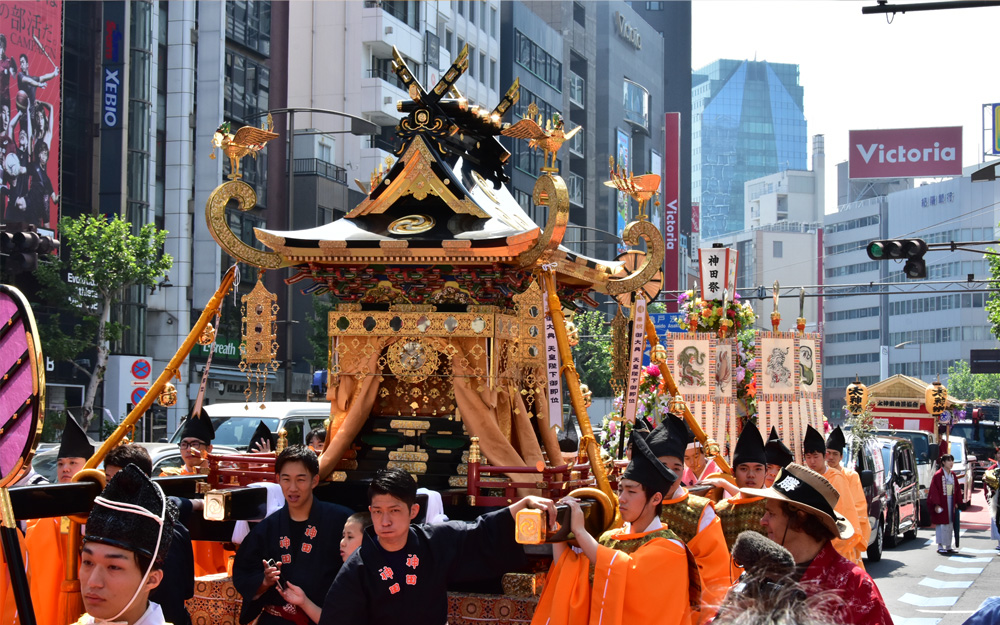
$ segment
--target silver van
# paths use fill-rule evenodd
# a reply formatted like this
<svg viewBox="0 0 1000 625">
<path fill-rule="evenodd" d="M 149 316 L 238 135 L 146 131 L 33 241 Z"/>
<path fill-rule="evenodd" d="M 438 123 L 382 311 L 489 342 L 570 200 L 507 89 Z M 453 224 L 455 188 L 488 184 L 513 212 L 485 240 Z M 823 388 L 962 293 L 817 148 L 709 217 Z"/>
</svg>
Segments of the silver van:
<svg viewBox="0 0 1000 625">
<path fill-rule="evenodd" d="M 211 418 L 215 429 L 215 438 L 212 444 L 233 447 L 245 451 L 256 427 L 262 420 L 275 435 L 281 429 L 286 430 L 288 444 L 306 444 L 306 437 L 311 430 L 323 427 L 326 419 L 330 416 L 331 404 L 327 402 L 267 402 L 262 409 L 259 404 L 233 403 L 224 403 L 210 404 L 203 407 L 204 412 Z M 174 444 L 179 443 L 181 426 L 168 441 Z"/>
</svg>

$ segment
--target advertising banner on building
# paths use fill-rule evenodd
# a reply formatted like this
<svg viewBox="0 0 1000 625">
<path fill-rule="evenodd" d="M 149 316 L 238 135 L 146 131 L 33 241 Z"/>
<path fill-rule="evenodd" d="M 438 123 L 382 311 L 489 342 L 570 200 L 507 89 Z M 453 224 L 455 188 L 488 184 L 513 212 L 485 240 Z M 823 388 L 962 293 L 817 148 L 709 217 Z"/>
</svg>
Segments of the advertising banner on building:
<svg viewBox="0 0 1000 625">
<path fill-rule="evenodd" d="M 124 130 L 127 112 L 127 98 L 125 94 L 126 78 L 125 62 L 128 55 L 127 38 L 128 27 L 126 4 L 123 0 L 108 0 L 103 2 L 102 63 L 100 84 L 101 94 L 101 158 L 99 200 L 101 213 L 109 216 L 121 214 L 125 195 L 123 172 L 126 134 Z"/>
<path fill-rule="evenodd" d="M 42 234 L 54 234 L 59 220 L 59 166 L 61 83 L 60 66 L 62 51 L 62 1 L 47 0 L 43 2 L 0 2 L 0 126 L 0 144 L 2 148 L 3 182 L 0 191 L 4 222 L 34 224 Z"/>
<path fill-rule="evenodd" d="M 680 195 L 680 147 L 681 113 L 665 113 L 665 167 L 662 187 L 663 195 L 664 218 L 662 229 L 665 245 L 663 290 L 669 293 L 678 291 L 680 266 L 680 230 L 679 225 L 680 213 L 679 209 Z M 666 297 L 667 312 L 677 312 L 677 303 L 675 298 Z"/>
<path fill-rule="evenodd" d="M 1000 155 L 1000 103 L 985 105 L 991 121 L 991 125 L 986 127 L 991 128 L 989 132 L 989 140 L 985 145 L 990 146 L 986 153 L 995 156 Z"/>
<path fill-rule="evenodd" d="M 874 178 L 952 176 L 962 174 L 962 127 L 923 128 L 849 131 L 850 154 L 849 159 L 849 179 Z"/>
<path fill-rule="evenodd" d="M 616 234 L 618 238 L 617 253 L 623 253 L 628 250 L 622 241 L 624 230 L 629 219 L 631 200 L 629 195 L 620 191 L 616 191 Z M 615 167 L 628 172 L 630 167 L 630 135 L 621 129 L 617 129 L 617 135 Z"/>
</svg>

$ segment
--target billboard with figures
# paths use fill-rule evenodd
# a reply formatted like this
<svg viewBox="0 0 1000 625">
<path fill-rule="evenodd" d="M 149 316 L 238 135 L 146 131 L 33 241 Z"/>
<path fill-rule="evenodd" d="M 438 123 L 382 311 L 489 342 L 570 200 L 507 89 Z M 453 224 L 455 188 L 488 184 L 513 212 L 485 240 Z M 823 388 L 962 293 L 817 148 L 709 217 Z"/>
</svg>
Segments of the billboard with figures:
<svg viewBox="0 0 1000 625">
<path fill-rule="evenodd" d="M 32 2 L 0 2 L 0 145 L 2 149 L 2 184 L 0 188 L 0 204 L 5 222 L 33 225 L 42 233 L 54 233 L 59 219 L 59 129 L 61 94 L 60 66 L 62 50 L 63 2 L 56 0 L 41 0 Z"/>
</svg>

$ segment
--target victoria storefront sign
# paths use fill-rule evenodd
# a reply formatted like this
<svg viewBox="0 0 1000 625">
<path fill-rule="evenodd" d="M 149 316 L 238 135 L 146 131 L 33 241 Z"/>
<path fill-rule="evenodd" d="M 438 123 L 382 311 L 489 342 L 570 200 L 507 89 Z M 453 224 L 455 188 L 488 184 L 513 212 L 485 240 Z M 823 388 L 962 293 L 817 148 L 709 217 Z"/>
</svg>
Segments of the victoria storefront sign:
<svg viewBox="0 0 1000 625">
<path fill-rule="evenodd" d="M 617 32 L 619 36 L 630 43 L 637 49 L 641 49 L 641 36 L 639 30 L 626 21 L 623 15 L 616 11 L 614 14 L 614 20 Z"/>
<path fill-rule="evenodd" d="M 849 135 L 850 150 L 849 165 L 849 175 L 850 179 L 865 178 L 916 177 L 962 175 L 962 127 L 925 128 L 851 131 Z"/>
</svg>

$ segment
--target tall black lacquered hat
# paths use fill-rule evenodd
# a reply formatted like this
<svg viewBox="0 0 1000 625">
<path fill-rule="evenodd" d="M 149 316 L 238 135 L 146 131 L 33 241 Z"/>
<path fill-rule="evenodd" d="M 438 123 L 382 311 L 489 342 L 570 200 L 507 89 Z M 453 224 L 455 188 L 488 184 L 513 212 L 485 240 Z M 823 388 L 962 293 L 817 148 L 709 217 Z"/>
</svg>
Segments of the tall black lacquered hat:
<svg viewBox="0 0 1000 625">
<path fill-rule="evenodd" d="M 135 465 L 130 464 L 116 473 L 96 500 L 87 521 L 84 541 L 100 543 L 120 548 L 151 558 L 156 550 L 156 560 L 161 563 L 168 550 L 176 515 L 176 508 L 168 499 L 164 508 L 165 497 L 160 489 Z M 165 523 L 161 534 L 158 520 Z M 155 549 L 159 537 L 159 550 Z"/>
<path fill-rule="evenodd" d="M 776 427 L 772 426 L 768 439 L 765 444 L 765 454 L 767 458 L 767 464 L 772 464 L 784 467 L 794 461 L 794 455 L 779 437 Z"/>
<path fill-rule="evenodd" d="M 733 467 L 747 463 L 754 463 L 763 465 L 767 465 L 767 458 L 763 439 L 756 425 L 748 420 L 744 425 L 734 449 L 732 459 Z"/>
<path fill-rule="evenodd" d="M 626 468 L 622 477 L 642 484 L 646 490 L 648 497 L 657 492 L 666 496 L 678 478 L 676 474 L 660 462 L 657 457 L 641 434 L 633 433 L 630 439 L 632 447 L 632 458 L 630 463 Z"/>
<path fill-rule="evenodd" d="M 84 458 L 89 459 L 94 453 L 94 446 L 83 429 L 79 424 L 71 415 L 67 414 L 65 427 L 62 433 L 61 442 L 58 453 L 58 458 Z"/>
<path fill-rule="evenodd" d="M 844 450 L 846 447 L 846 439 L 841 427 L 837 426 L 830 434 L 826 441 L 826 448 L 843 454 Z"/>
<path fill-rule="evenodd" d="M 803 441 L 803 452 L 807 454 L 810 453 L 825 453 L 826 449 L 826 443 L 821 433 L 810 425 L 808 425 L 806 431 Z"/>
<path fill-rule="evenodd" d="M 272 433 L 266 424 L 261 420 L 252 435 L 248 443 L 248 450 L 253 450 L 255 444 L 262 441 L 270 445 L 272 441 Z"/>
<path fill-rule="evenodd" d="M 215 434 L 214 427 L 209 416 L 203 412 L 190 415 L 182 427 L 181 432 L 180 439 L 189 438 L 195 438 L 206 443 L 210 443 L 214 438 Z"/>
<path fill-rule="evenodd" d="M 668 412 L 660 424 L 646 437 L 645 441 L 656 457 L 672 456 L 683 460 L 687 446 L 693 439 L 693 435 L 684 420 Z"/>
</svg>

